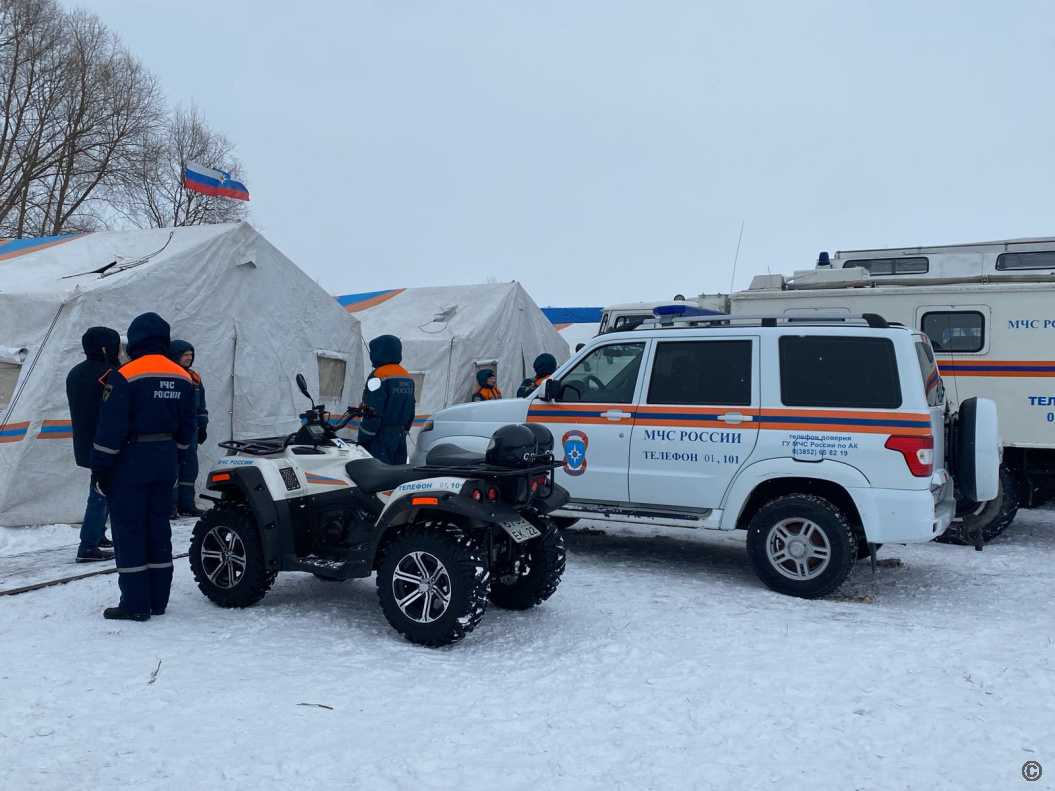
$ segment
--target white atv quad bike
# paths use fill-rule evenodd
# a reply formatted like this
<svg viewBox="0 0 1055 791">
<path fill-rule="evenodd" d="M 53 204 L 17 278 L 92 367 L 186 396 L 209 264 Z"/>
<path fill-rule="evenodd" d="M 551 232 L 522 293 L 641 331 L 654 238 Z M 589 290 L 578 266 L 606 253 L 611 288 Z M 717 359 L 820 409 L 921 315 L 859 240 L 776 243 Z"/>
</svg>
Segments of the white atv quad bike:
<svg viewBox="0 0 1055 791">
<path fill-rule="evenodd" d="M 373 458 L 357 444 L 338 439 L 337 432 L 365 410 L 351 408 L 331 425 L 323 405 L 315 405 L 300 374 L 296 383 L 312 403 L 295 435 L 222 442 L 233 454 L 219 460 L 209 474 L 207 487 L 220 496 L 201 495 L 217 504 L 194 525 L 189 559 L 199 589 L 217 605 L 234 608 L 254 605 L 269 591 L 279 571 L 303 571 L 334 581 L 367 577 L 376 570 L 381 609 L 392 626 L 410 642 L 437 647 L 461 641 L 480 622 L 489 600 L 502 608 L 527 609 L 543 602 L 555 592 L 565 568 L 565 552 L 561 535 L 547 514 L 568 502 L 567 492 L 553 481 L 552 437 L 547 430 L 521 424 L 497 429 L 486 456 L 452 448 L 437 447 L 423 465 L 389 465 Z"/>
</svg>

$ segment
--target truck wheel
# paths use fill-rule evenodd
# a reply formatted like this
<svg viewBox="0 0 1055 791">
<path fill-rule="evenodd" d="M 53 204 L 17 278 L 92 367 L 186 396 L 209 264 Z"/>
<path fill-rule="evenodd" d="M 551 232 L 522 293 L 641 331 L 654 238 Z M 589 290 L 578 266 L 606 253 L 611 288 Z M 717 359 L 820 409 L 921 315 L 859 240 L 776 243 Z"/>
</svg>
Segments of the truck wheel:
<svg viewBox="0 0 1055 791">
<path fill-rule="evenodd" d="M 211 601 L 223 607 L 234 608 L 247 607 L 261 600 L 273 585 L 278 572 L 267 568 L 258 530 L 251 514 L 244 507 L 220 505 L 207 512 L 196 524 L 193 530 L 189 554 L 191 568 L 198 587 Z"/>
<path fill-rule="evenodd" d="M 794 494 L 777 498 L 761 508 L 748 527 L 747 548 L 754 570 L 761 581 L 774 591 L 803 598 L 816 598 L 832 592 L 847 578 L 857 559 L 857 537 L 843 513 L 830 502 L 818 496 Z"/>
<path fill-rule="evenodd" d="M 941 543 L 960 545 L 973 545 L 972 537 L 977 529 L 981 526 L 983 542 L 986 543 L 1002 533 L 1013 521 L 1017 513 L 1019 505 L 1018 483 L 1012 470 L 1005 465 L 1000 465 L 1000 471 L 998 495 L 994 500 L 984 503 L 978 503 L 970 501 L 958 501 L 956 518 L 945 533 L 935 539 Z"/>
<path fill-rule="evenodd" d="M 563 538 L 554 522 L 544 517 L 539 520 L 531 520 L 543 531 L 542 535 L 528 542 L 521 564 L 519 573 L 510 568 L 508 575 L 496 573 L 493 579 L 489 597 L 491 602 L 498 607 L 514 610 L 527 610 L 546 601 L 556 590 L 560 583 L 565 567 L 565 551 Z"/>
<path fill-rule="evenodd" d="M 435 647 L 456 643 L 470 633 L 481 620 L 486 609 L 491 580 L 486 554 L 472 537 L 454 525 L 444 522 L 434 521 L 414 524 L 401 531 L 387 546 L 377 571 L 377 590 L 382 611 L 391 625 L 410 642 Z"/>
</svg>

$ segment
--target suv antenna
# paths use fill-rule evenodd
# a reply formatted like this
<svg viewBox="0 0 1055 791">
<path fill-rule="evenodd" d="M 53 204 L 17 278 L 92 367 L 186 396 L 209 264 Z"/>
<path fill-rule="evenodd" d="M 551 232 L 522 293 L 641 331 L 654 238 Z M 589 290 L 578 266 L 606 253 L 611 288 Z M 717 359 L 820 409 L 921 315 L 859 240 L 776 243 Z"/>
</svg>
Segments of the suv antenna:
<svg viewBox="0 0 1055 791">
<path fill-rule="evenodd" d="M 729 293 L 731 294 L 733 290 L 733 284 L 738 258 L 739 251 L 745 222 L 745 220 L 742 222 L 737 245 L 736 252 L 734 256 L 734 262 L 730 282 Z"/>
</svg>

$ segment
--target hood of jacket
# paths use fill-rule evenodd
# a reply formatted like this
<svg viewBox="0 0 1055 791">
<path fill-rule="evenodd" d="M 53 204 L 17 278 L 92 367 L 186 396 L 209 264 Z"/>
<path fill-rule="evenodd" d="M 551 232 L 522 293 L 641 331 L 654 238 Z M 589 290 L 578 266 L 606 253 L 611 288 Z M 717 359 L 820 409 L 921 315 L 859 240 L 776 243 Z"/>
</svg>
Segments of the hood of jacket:
<svg viewBox="0 0 1055 791">
<path fill-rule="evenodd" d="M 149 354 L 166 354 L 170 345 L 170 325 L 156 313 L 148 312 L 138 316 L 131 322 L 127 334 L 128 341 L 126 347 L 129 357 L 133 360 Z"/>
<path fill-rule="evenodd" d="M 189 351 L 192 353 L 191 367 L 194 363 L 194 354 L 195 350 L 192 344 L 183 340 L 177 339 L 171 341 L 167 355 L 169 359 L 178 364 L 180 359 L 184 352 Z"/>
<path fill-rule="evenodd" d="M 535 372 L 538 377 L 547 376 L 551 375 L 556 370 L 557 362 L 554 356 L 549 353 L 542 353 L 534 360 L 533 367 Z"/>
<path fill-rule="evenodd" d="M 382 335 L 371 340 L 368 345 L 370 361 L 375 368 L 379 366 L 402 363 L 402 342 L 394 335 Z"/>
<path fill-rule="evenodd" d="M 494 375 L 494 371 L 491 369 L 483 369 L 476 374 L 476 379 L 480 387 L 486 387 L 488 378 Z"/>
<path fill-rule="evenodd" d="M 91 327 L 82 335 L 82 348 L 87 359 L 104 361 L 113 366 L 118 366 L 119 362 L 118 357 L 120 345 L 120 336 L 116 330 L 106 327 Z"/>
</svg>

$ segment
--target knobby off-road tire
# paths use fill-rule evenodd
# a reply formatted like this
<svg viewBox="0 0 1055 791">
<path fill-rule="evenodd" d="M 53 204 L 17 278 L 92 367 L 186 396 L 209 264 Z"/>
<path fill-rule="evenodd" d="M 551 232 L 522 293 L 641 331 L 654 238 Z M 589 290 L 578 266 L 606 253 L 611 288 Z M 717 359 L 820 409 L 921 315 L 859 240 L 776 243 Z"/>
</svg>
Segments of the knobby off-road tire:
<svg viewBox="0 0 1055 791">
<path fill-rule="evenodd" d="M 957 503 L 957 513 L 955 521 L 943 534 L 935 539 L 937 542 L 958 545 L 971 545 L 974 532 L 981 525 L 983 543 L 987 543 L 994 538 L 1004 532 L 1013 521 L 1019 508 L 1019 493 L 1018 482 L 1013 471 L 1005 465 L 1001 465 L 999 472 L 999 485 L 997 497 L 991 501 L 979 504 L 971 502 Z"/>
<path fill-rule="evenodd" d="M 404 529 L 388 543 L 378 569 L 376 583 L 382 611 L 393 628 L 411 642 L 431 647 L 448 645 L 460 641 L 476 627 L 486 610 L 491 581 L 488 561 L 485 553 L 474 538 L 456 526 L 442 521 L 416 523 Z"/>
<path fill-rule="evenodd" d="M 526 610 L 541 604 L 553 595 L 560 583 L 566 564 L 566 556 L 563 538 L 556 525 L 548 518 L 543 517 L 531 520 L 542 531 L 542 535 L 530 541 L 527 550 L 527 572 L 507 581 L 497 574 L 493 577 L 489 600 L 498 607 L 514 610 Z"/>
<path fill-rule="evenodd" d="M 857 536 L 843 513 L 829 501 L 818 496 L 797 494 L 780 497 L 763 506 L 751 521 L 748 529 L 747 548 L 754 570 L 762 582 L 776 592 L 803 598 L 817 598 L 832 592 L 848 577 L 857 559 Z"/>
<path fill-rule="evenodd" d="M 250 512 L 245 507 L 222 504 L 210 510 L 195 524 L 192 534 L 189 557 L 194 578 L 200 590 L 214 603 L 227 608 L 242 608 L 250 606 L 261 600 L 271 588 L 278 573 L 267 568 L 258 529 Z"/>
<path fill-rule="evenodd" d="M 554 517 L 549 517 L 558 528 L 563 530 L 572 527 L 581 520 L 579 518 L 571 517 L 564 517 L 552 516 Z"/>
</svg>

